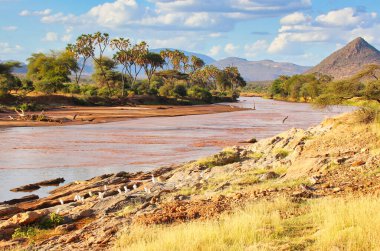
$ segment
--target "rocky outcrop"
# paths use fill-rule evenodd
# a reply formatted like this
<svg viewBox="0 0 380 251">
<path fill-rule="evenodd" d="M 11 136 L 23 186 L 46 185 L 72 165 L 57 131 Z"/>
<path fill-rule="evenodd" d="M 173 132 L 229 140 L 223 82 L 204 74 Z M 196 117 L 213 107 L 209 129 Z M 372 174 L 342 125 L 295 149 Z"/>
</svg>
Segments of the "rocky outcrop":
<svg viewBox="0 0 380 251">
<path fill-rule="evenodd" d="M 64 178 L 55 178 L 57 179 L 52 179 L 39 182 L 22 186 L 15 188 L 14 188 L 9 191 L 16 192 L 25 192 L 37 190 L 41 188 L 41 186 L 56 186 L 64 182 L 65 182 Z"/>
</svg>

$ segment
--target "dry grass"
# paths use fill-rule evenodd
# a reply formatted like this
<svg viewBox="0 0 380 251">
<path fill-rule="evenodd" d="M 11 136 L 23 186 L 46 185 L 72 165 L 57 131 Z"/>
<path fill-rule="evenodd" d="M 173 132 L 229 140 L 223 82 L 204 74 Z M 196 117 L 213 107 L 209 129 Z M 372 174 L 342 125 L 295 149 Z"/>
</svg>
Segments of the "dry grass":
<svg viewBox="0 0 380 251">
<path fill-rule="evenodd" d="M 211 220 L 202 222 L 198 221 L 172 226 L 134 226 L 122 234 L 116 243 L 115 250 L 245 250 L 350 250 L 354 251 L 365 250 L 376 250 L 380 245 L 380 239 L 377 235 L 380 231 L 380 215 L 378 211 L 380 204 L 380 199 L 372 197 L 339 199 L 331 198 L 320 199 L 302 204 L 293 203 L 286 199 L 282 198 L 277 199 L 273 202 L 264 201 L 249 205 L 243 210 L 238 210 L 233 214 L 225 215 L 218 220 Z"/>
</svg>

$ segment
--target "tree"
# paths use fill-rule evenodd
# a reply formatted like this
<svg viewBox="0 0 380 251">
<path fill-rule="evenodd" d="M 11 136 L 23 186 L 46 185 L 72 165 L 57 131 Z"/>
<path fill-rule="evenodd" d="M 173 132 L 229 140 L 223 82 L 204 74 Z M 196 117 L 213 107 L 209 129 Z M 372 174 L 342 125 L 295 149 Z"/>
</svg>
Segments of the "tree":
<svg viewBox="0 0 380 251">
<path fill-rule="evenodd" d="M 68 44 L 67 48 L 66 49 L 77 61 L 79 65 L 79 61 L 81 65 L 81 66 L 74 70 L 75 76 L 75 80 L 76 84 L 79 84 L 81 76 L 83 72 L 85 66 L 88 59 L 94 56 L 94 50 L 92 42 L 91 36 L 87 35 L 82 35 L 77 38 L 77 39 L 75 44 Z"/>
<path fill-rule="evenodd" d="M 166 61 L 168 66 L 171 66 L 173 70 L 178 71 L 185 73 L 188 68 L 188 64 L 189 58 L 182 52 L 178 50 L 169 50 L 168 49 L 161 51 L 160 54 L 165 61 Z"/>
<path fill-rule="evenodd" d="M 53 52 L 49 54 L 38 53 L 34 54 L 29 58 L 27 59 L 29 63 L 28 68 L 27 77 L 34 81 L 37 90 L 41 91 L 45 93 L 53 93 L 59 91 L 63 87 L 63 83 L 70 82 L 70 77 L 71 72 L 77 69 L 77 63 L 75 59 L 72 55 L 66 52 Z"/>
<path fill-rule="evenodd" d="M 147 52 L 143 57 L 142 61 L 144 70 L 147 76 L 149 85 L 151 84 L 151 81 L 152 77 L 158 68 L 162 68 L 164 66 L 165 62 L 165 60 L 160 56 L 162 55 L 155 53 L 151 52 Z"/>
<path fill-rule="evenodd" d="M 138 76 L 142 69 L 144 64 L 144 58 L 148 51 L 148 45 L 144 41 L 139 43 L 132 46 L 130 45 L 129 40 L 121 40 L 113 40 L 113 47 L 118 49 L 113 58 L 123 66 L 123 70 L 129 75 L 131 82 L 131 86 L 133 87 L 136 81 Z"/>
<path fill-rule="evenodd" d="M 231 87 L 232 91 L 236 90 L 238 87 L 242 87 L 246 86 L 247 83 L 246 82 L 241 75 L 237 67 L 235 67 L 229 66 L 224 69 L 224 71 L 226 74 L 228 79 L 231 83 Z"/>
<path fill-rule="evenodd" d="M 125 75 L 127 70 L 128 62 L 127 63 L 128 57 L 128 53 L 127 53 L 130 49 L 131 44 L 129 39 L 119 38 L 117 39 L 113 39 L 110 44 L 112 49 L 117 49 L 118 51 L 113 57 L 121 66 L 122 64 L 122 90 L 121 94 L 122 98 L 124 96 L 125 88 Z"/>
<path fill-rule="evenodd" d="M 108 35 L 107 33 L 95 32 L 97 33 L 85 35 L 86 39 L 90 39 L 88 44 L 91 56 L 94 61 L 98 66 L 100 71 L 100 74 L 103 75 L 103 80 L 106 79 L 106 72 L 104 68 L 103 70 L 103 62 L 104 53 L 110 43 L 109 33 Z M 108 92 L 108 96 L 112 95 L 111 94 L 111 88 L 107 82 L 104 84 L 107 86 Z M 95 53 L 97 50 L 98 54 Z"/>
<path fill-rule="evenodd" d="M 193 73 L 198 70 L 205 66 L 205 62 L 201 59 L 198 57 L 193 55 L 190 60 L 191 62 L 190 69 L 191 67 L 191 72 Z"/>
<path fill-rule="evenodd" d="M 8 93 L 13 90 L 17 90 L 21 85 L 21 83 L 20 79 L 12 74 L 13 69 L 21 66 L 20 62 L 13 62 L 15 61 L 11 62 L 0 63 L 0 96 Z"/>
<path fill-rule="evenodd" d="M 95 66 L 94 72 L 92 76 L 93 80 L 97 83 L 98 83 L 100 87 L 103 88 L 103 90 L 101 88 L 100 90 L 101 93 L 106 95 L 107 96 L 114 94 L 114 90 L 117 89 L 120 84 L 125 84 L 121 82 L 122 76 L 122 75 L 124 75 L 119 72 L 115 71 L 116 65 L 117 67 L 117 62 L 112 59 L 109 58 L 104 56 L 101 62 L 101 65 L 97 64 Z M 107 88 L 107 91 L 108 92 L 104 93 L 104 87 L 105 88 Z"/>
</svg>

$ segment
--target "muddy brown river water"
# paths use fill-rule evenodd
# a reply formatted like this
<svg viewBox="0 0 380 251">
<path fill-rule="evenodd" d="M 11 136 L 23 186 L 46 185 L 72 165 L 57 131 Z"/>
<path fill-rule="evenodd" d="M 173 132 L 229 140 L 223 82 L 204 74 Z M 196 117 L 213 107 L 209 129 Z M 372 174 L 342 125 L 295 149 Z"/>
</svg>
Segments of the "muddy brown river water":
<svg viewBox="0 0 380 251">
<path fill-rule="evenodd" d="M 269 137 L 293 127 L 305 129 L 321 122 L 324 118 L 352 110 L 348 107 L 337 107 L 327 110 L 315 110 L 309 104 L 291 103 L 255 98 L 241 98 L 241 102 L 230 105 L 252 108 L 254 99 L 256 104 L 256 110 L 248 110 L 236 112 L 178 117 L 172 117 L 146 118 L 101 124 L 57 127 L 42 127 L 4 128 L 0 129 L 0 201 L 28 195 L 30 193 L 11 193 L 9 189 L 26 184 L 59 177 L 64 177 L 66 182 L 87 179 L 97 175 L 122 171 L 139 171 L 191 160 L 217 152 L 226 146 L 234 145 L 241 141 L 254 137 L 258 139 Z M 32 193 L 42 196 L 46 195 L 53 187 L 46 187 Z M 287 116 L 289 117 L 283 125 L 282 120 Z"/>
</svg>

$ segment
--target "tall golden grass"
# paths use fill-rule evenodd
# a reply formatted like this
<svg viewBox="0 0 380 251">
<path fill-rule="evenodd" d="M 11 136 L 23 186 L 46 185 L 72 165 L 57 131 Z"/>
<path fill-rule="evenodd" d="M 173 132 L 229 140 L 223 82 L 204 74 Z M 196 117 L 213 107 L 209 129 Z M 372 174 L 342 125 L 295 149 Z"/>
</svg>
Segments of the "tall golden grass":
<svg viewBox="0 0 380 251">
<path fill-rule="evenodd" d="M 224 215 L 219 220 L 198 221 L 171 226 L 133 226 L 124 232 L 119 238 L 114 248 L 116 250 L 181 250 L 185 251 L 192 250 L 350 250 L 354 251 L 371 250 L 377 250 L 380 246 L 380 215 L 379 211 L 380 205 L 380 198 L 367 196 L 360 198 L 332 198 L 318 199 L 302 204 L 294 203 L 284 198 L 278 198 L 271 202 L 265 201 L 255 203 L 233 213 Z"/>
</svg>

